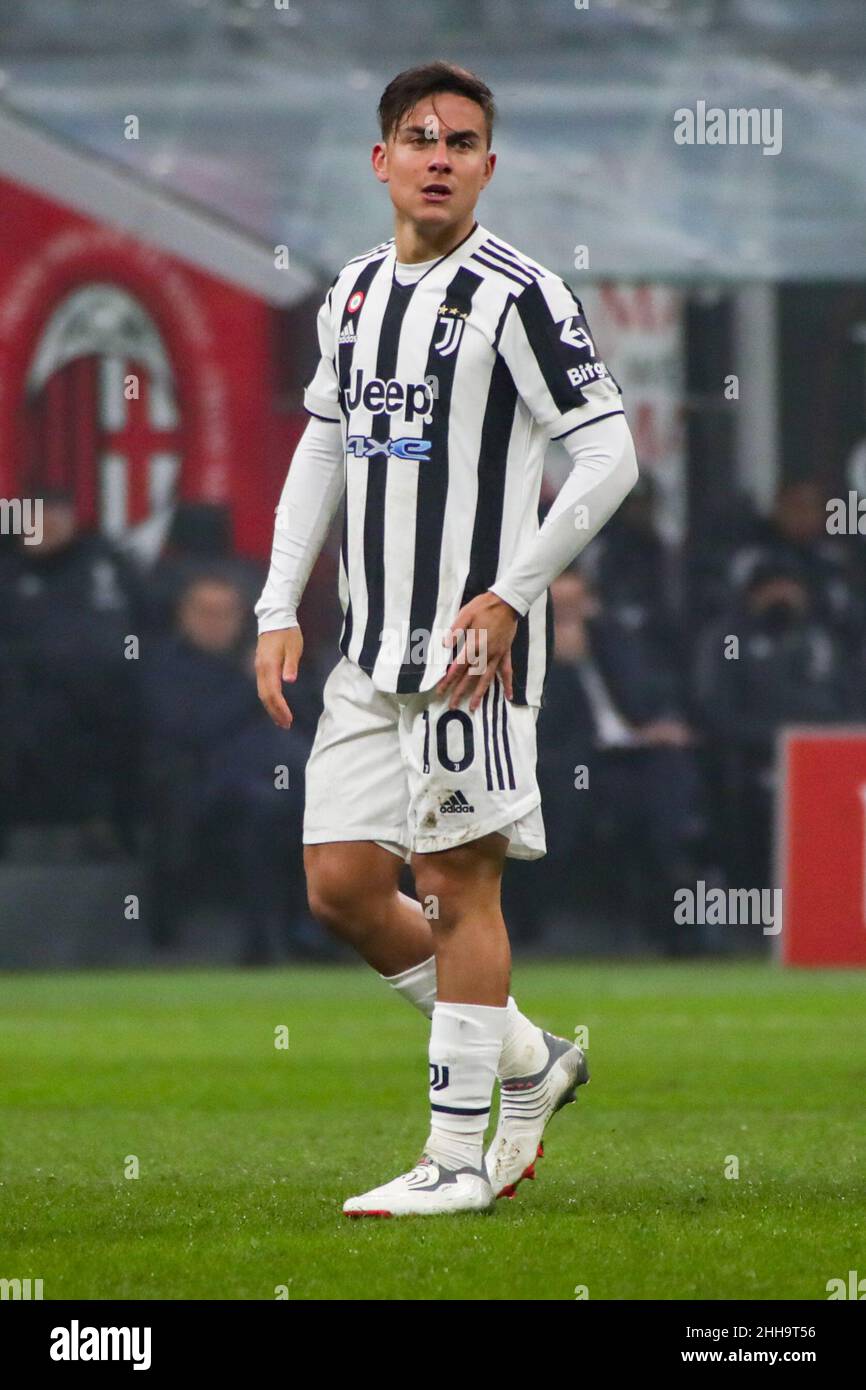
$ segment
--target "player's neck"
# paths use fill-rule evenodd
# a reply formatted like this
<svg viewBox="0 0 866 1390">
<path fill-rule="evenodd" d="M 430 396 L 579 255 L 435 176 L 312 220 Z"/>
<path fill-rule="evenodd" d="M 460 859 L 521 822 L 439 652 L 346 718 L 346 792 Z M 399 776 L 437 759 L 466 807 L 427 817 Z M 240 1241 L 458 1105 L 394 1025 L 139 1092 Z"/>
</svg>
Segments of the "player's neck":
<svg viewBox="0 0 866 1390">
<path fill-rule="evenodd" d="M 456 227 L 452 225 L 436 228 L 427 228 L 402 217 L 398 214 L 395 221 L 395 244 L 397 261 L 404 264 L 414 264 L 445 256 L 470 235 L 476 221 L 473 209 Z"/>
</svg>

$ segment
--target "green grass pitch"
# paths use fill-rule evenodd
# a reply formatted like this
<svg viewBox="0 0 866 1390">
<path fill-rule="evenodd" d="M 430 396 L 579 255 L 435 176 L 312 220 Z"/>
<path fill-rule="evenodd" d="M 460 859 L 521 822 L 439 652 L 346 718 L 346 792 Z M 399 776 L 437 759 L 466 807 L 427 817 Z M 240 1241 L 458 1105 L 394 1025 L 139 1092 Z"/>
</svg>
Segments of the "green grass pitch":
<svg viewBox="0 0 866 1390">
<path fill-rule="evenodd" d="M 45 1298 L 273 1299 L 282 1284 L 298 1299 L 572 1299 L 581 1285 L 592 1299 L 826 1299 L 827 1279 L 866 1272 L 866 1183 L 863 1160 L 866 1083 L 866 978 L 858 972 L 792 972 L 754 964 L 683 965 L 517 964 L 512 984 L 522 1008 L 541 1024 L 564 1035 L 588 1026 L 591 1084 L 551 1122 L 538 1177 L 486 1215 L 352 1222 L 341 1215 L 341 1201 L 413 1166 L 427 1133 L 426 1022 L 367 970 L 301 968 L 255 972 L 105 973 L 0 977 L 0 1183 L 0 1277 L 42 1279 Z M 289 1029 L 288 1049 L 274 1047 L 279 1027 Z M 139 1177 L 124 1176 L 130 1155 L 138 1160 Z"/>
</svg>

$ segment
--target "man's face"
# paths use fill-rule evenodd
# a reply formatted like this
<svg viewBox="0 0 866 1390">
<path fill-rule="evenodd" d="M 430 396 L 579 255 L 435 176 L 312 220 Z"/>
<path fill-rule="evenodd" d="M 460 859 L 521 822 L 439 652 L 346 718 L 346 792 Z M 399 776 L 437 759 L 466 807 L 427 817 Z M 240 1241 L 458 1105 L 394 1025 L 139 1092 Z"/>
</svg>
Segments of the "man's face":
<svg viewBox="0 0 866 1390">
<path fill-rule="evenodd" d="M 194 584 L 183 598 L 178 613 L 178 625 L 181 632 L 191 644 L 202 650 L 217 654 L 231 652 L 238 642 L 243 630 L 244 614 L 240 595 L 234 587 L 221 583 L 207 581 Z"/>
<path fill-rule="evenodd" d="M 597 616 L 600 610 L 599 602 L 581 573 L 567 572 L 558 577 L 551 586 L 556 620 L 584 622 Z"/>
<path fill-rule="evenodd" d="M 377 179 L 388 184 L 395 209 L 415 224 L 438 229 L 460 224 L 472 213 L 481 190 L 492 176 L 496 155 L 488 153 L 485 118 L 482 108 L 468 98 L 445 91 L 425 97 L 409 112 L 404 115 L 385 145 L 379 142 L 374 148 L 372 159 Z M 430 186 L 447 191 L 437 192 Z"/>
<path fill-rule="evenodd" d="M 826 511 L 820 488 L 811 482 L 793 483 L 785 487 L 777 500 L 776 517 L 779 528 L 785 536 L 796 543 L 804 543 L 821 537 L 825 533 Z"/>
<path fill-rule="evenodd" d="M 565 573 L 557 578 L 551 587 L 554 611 L 555 655 L 557 660 L 566 661 L 577 660 L 585 654 L 587 640 L 586 621 L 598 615 L 599 605 L 582 576 L 576 573 Z"/>
<path fill-rule="evenodd" d="M 749 599 L 749 606 L 755 614 L 761 615 L 770 610 L 778 611 L 782 609 L 788 610 L 792 613 L 800 615 L 806 612 L 808 607 L 808 596 L 804 586 L 795 579 L 784 576 L 780 576 L 767 579 L 753 589 Z"/>
<path fill-rule="evenodd" d="M 23 539 L 20 546 L 24 554 L 43 556 L 56 553 L 70 544 L 77 532 L 77 519 L 73 502 L 60 499 L 46 499 L 43 504 L 41 538 L 38 542 L 24 544 Z"/>
</svg>

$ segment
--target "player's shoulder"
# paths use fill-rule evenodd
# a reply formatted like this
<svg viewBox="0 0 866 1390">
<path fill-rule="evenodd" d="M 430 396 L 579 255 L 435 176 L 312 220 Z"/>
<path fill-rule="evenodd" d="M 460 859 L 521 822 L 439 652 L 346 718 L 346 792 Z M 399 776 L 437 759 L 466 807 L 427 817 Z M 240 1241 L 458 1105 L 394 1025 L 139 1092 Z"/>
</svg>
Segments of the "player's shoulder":
<svg viewBox="0 0 866 1390">
<path fill-rule="evenodd" d="M 346 277 L 354 278 L 367 265 L 382 260 L 394 245 L 394 237 L 388 240 L 378 244 L 359 254 L 352 256 L 339 269 L 332 282 L 332 288 L 340 283 Z"/>
<path fill-rule="evenodd" d="M 516 301 L 545 303 L 555 317 L 574 313 L 576 304 L 578 312 L 582 311 L 579 300 L 565 280 L 555 271 L 499 236 L 488 232 L 473 257 L 485 268 L 485 274 L 500 283 L 506 293 L 509 308 Z"/>
<path fill-rule="evenodd" d="M 361 253 L 350 258 L 342 265 L 334 276 L 326 291 L 326 303 L 330 311 L 333 307 L 333 302 L 336 298 L 342 304 L 348 295 L 353 291 L 366 266 L 374 265 L 383 260 L 395 243 L 393 237 L 386 241 L 378 244 Z"/>
</svg>

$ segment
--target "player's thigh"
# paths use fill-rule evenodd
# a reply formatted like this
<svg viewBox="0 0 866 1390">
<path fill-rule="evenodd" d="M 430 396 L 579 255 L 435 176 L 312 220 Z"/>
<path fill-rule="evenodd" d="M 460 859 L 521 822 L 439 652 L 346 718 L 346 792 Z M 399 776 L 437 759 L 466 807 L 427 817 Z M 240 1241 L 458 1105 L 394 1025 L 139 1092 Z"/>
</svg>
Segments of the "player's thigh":
<svg viewBox="0 0 866 1390">
<path fill-rule="evenodd" d="M 490 911 L 499 906 L 502 875 L 509 842 L 509 835 L 496 831 L 450 848 L 433 852 L 413 852 L 410 861 L 418 897 L 422 902 L 433 894 L 451 913 L 456 911 L 461 915 L 475 911 Z"/>
<path fill-rule="evenodd" d="M 358 840 L 308 844 L 304 846 L 304 864 L 310 910 L 318 919 L 341 920 L 364 917 L 379 911 L 382 903 L 390 899 L 397 892 L 403 861 L 401 857 L 373 842 Z"/>
<path fill-rule="evenodd" d="M 408 780 L 401 756 L 398 725 L 399 711 L 393 698 L 375 689 L 368 675 L 343 657 L 328 678 L 323 692 L 324 704 L 305 771 L 305 794 L 303 836 L 304 846 L 342 841 L 386 842 L 406 846 L 406 818 L 408 806 Z"/>
</svg>

